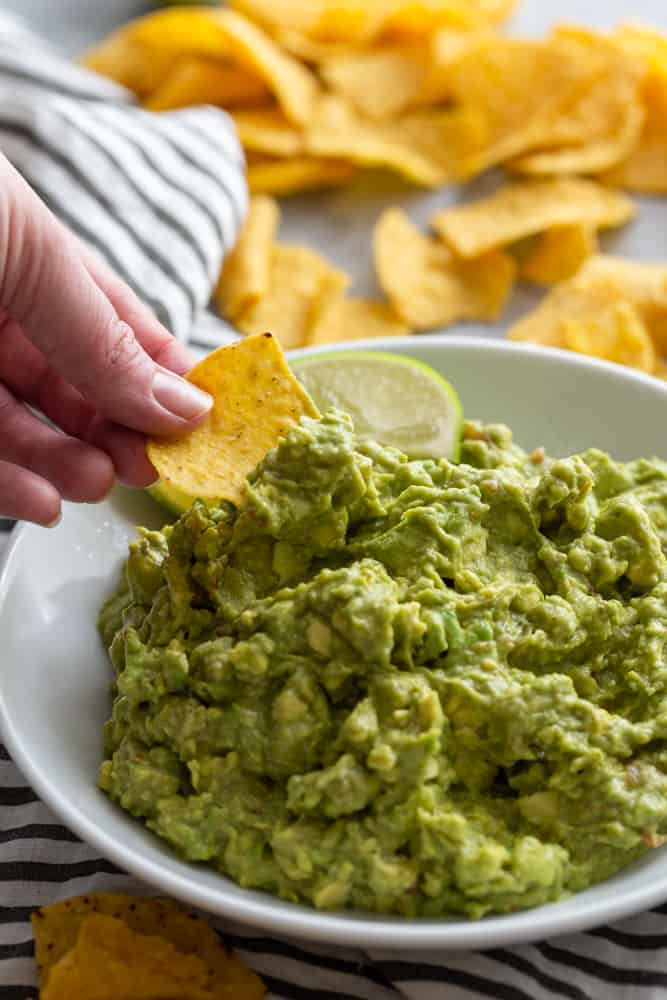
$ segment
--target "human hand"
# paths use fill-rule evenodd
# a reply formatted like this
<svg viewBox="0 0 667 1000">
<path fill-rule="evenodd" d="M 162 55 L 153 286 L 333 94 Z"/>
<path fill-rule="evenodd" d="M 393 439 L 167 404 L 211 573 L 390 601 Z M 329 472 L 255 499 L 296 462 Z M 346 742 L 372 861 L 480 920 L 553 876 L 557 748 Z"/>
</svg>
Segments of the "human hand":
<svg viewBox="0 0 667 1000">
<path fill-rule="evenodd" d="M 13 168 L 0 155 L 0 516 L 24 519 L 48 526 L 58 520 L 62 499 L 91 502 L 104 498 L 117 478 L 130 485 L 143 488 L 158 478 L 145 453 L 144 435 L 177 435 L 195 427 L 212 405 L 210 397 L 177 375 L 190 369 L 194 360 L 118 277 L 55 218 Z M 48 426 L 28 409 L 28 405 L 46 415 L 60 430 Z"/>
</svg>

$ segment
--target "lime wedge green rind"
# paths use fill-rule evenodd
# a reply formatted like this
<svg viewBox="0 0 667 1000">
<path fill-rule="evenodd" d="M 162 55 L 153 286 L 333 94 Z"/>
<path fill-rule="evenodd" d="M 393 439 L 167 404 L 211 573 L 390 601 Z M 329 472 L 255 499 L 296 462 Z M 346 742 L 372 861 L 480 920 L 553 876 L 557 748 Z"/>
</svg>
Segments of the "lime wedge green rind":
<svg viewBox="0 0 667 1000">
<path fill-rule="evenodd" d="M 159 481 L 152 486 L 148 487 L 147 491 L 150 496 L 165 509 L 178 516 L 188 510 L 193 505 L 193 497 L 181 490 L 166 482 Z"/>
<path fill-rule="evenodd" d="M 446 458 L 454 462 L 459 459 L 463 420 L 463 411 L 458 395 L 449 382 L 431 367 L 415 359 L 384 352 L 345 350 L 302 355 L 289 359 L 290 365 L 320 410 L 335 406 L 351 414 L 360 437 L 396 447 L 412 458 Z"/>
</svg>

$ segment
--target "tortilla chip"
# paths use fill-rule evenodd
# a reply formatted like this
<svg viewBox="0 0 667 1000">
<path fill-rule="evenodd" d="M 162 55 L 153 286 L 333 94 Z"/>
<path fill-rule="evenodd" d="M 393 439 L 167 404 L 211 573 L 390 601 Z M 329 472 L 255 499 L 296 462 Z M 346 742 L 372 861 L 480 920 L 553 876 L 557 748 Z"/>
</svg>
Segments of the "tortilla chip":
<svg viewBox="0 0 667 1000">
<path fill-rule="evenodd" d="M 637 193 L 652 194 L 667 194 L 667 100 L 645 105 L 646 115 L 643 128 L 637 144 L 627 159 L 605 177 L 607 181 L 629 189 Z"/>
<path fill-rule="evenodd" d="M 342 42 L 354 45 L 366 44 L 377 35 L 385 19 L 388 0 L 233 0 L 233 6 L 242 11 L 250 18 L 262 24 L 271 32 L 284 29 L 295 31 L 312 39 L 325 42 Z"/>
<path fill-rule="evenodd" d="M 329 88 L 349 101 L 360 113 L 376 119 L 392 118 L 414 106 L 422 94 L 431 73 L 430 52 L 426 46 L 403 45 L 358 52 L 327 61 L 320 68 L 320 74 Z"/>
<path fill-rule="evenodd" d="M 531 176 L 549 175 L 594 174 L 603 172 L 622 162 L 635 147 L 640 136 L 644 120 L 644 109 L 633 99 L 619 98 L 618 108 L 623 110 L 619 115 L 617 128 L 609 135 L 580 146 L 565 147 L 560 150 L 538 152 L 512 160 L 509 166 L 513 172 Z"/>
<path fill-rule="evenodd" d="M 490 320 L 498 318 L 512 289 L 516 268 L 511 256 L 500 251 L 493 251 L 471 261 L 459 261 L 442 242 L 422 235 L 401 209 L 393 208 L 384 212 L 375 229 L 374 240 L 376 271 L 381 285 L 399 316 L 417 330 L 449 325 L 460 320 Z"/>
<path fill-rule="evenodd" d="M 356 47 L 351 47 L 349 43 L 314 40 L 301 32 L 286 28 L 279 28 L 271 33 L 282 49 L 304 62 L 316 66 L 329 60 L 348 56 L 352 53 L 358 51 Z"/>
<path fill-rule="evenodd" d="M 516 4 L 516 0 L 400 0 L 394 4 L 395 10 L 388 16 L 384 26 L 384 33 L 391 36 L 412 37 L 428 35 L 444 26 L 459 28 L 476 29 L 504 19 L 509 15 Z"/>
<path fill-rule="evenodd" d="M 604 317 L 607 324 L 618 323 L 613 317 L 609 318 L 610 310 L 614 312 L 619 303 L 628 303 L 634 307 L 660 355 L 667 352 L 667 266 L 628 261 L 599 254 L 590 259 L 573 278 L 555 287 L 536 308 L 515 325 L 510 332 L 511 339 L 530 341 L 550 346 L 564 346 L 566 323 L 589 325 Z"/>
<path fill-rule="evenodd" d="M 483 17 L 491 24 L 499 24 L 508 19 L 513 14 L 517 7 L 519 0 L 479 0 L 479 6 Z"/>
<path fill-rule="evenodd" d="M 410 113 L 394 121 L 376 121 L 363 117 L 341 97 L 334 95 L 325 95 L 320 100 L 306 137 L 307 149 L 316 156 L 342 158 L 365 166 L 382 167 L 396 171 L 415 183 L 427 186 L 437 186 L 455 178 L 457 171 L 457 157 L 461 155 L 460 150 L 477 141 L 475 122 L 471 123 L 467 115 L 454 111 L 433 110 Z M 473 139 L 469 136 L 472 127 Z"/>
<path fill-rule="evenodd" d="M 516 0 L 233 0 L 232 5 L 278 37 L 284 32 L 318 43 L 331 44 L 343 44 L 357 48 L 366 47 L 382 37 L 415 37 L 428 35 L 443 25 L 478 27 L 497 22 L 507 17 L 515 5 Z"/>
<path fill-rule="evenodd" d="M 519 258 L 519 278 L 540 286 L 551 286 L 568 279 L 578 272 L 584 262 L 597 253 L 598 243 L 595 230 L 589 226 L 576 224 L 572 225 L 557 226 L 544 232 L 531 242 L 531 246 Z"/>
<path fill-rule="evenodd" d="M 433 227 L 461 257 L 470 258 L 558 226 L 579 224 L 597 228 L 623 225 L 635 215 L 636 209 L 631 199 L 619 192 L 607 188 L 593 181 L 575 178 L 516 182 L 501 186 L 495 193 L 485 198 L 446 209 L 436 214 L 432 220 Z"/>
<path fill-rule="evenodd" d="M 608 175 L 609 181 L 638 192 L 650 194 L 667 194 L 667 36 L 638 25 L 625 25 L 620 28 L 615 37 L 620 46 L 640 59 L 645 70 L 640 93 L 645 114 L 643 128 L 637 144 L 627 159 Z"/>
<path fill-rule="evenodd" d="M 148 97 L 166 81 L 173 70 L 178 60 L 178 54 L 171 51 L 157 53 L 143 45 L 126 37 L 122 29 L 83 56 L 82 63 L 89 69 L 112 80 L 134 92 L 139 99 Z"/>
<path fill-rule="evenodd" d="M 635 59 L 624 58 L 617 46 L 599 36 L 595 46 L 588 40 L 563 31 L 541 42 L 513 39 L 486 39 L 465 53 L 451 68 L 449 82 L 453 99 L 479 116 L 481 142 L 461 167 L 465 176 L 473 176 L 488 167 L 541 150 L 560 150 L 562 146 L 591 147 L 589 158 L 596 152 L 597 163 L 621 156 L 638 121 L 639 66 Z M 595 149 L 603 140 L 608 144 L 605 148 Z"/>
<path fill-rule="evenodd" d="M 384 303 L 359 299 L 338 297 L 321 311 L 308 336 L 307 345 L 314 346 L 352 340 L 381 337 L 406 336 L 413 331 L 399 318 L 390 306 Z"/>
<path fill-rule="evenodd" d="M 36 958 L 40 971 L 40 985 L 48 1000 L 61 996 L 66 1000 L 78 997 L 98 997 L 85 991 L 67 990 L 73 983 L 65 983 L 61 994 L 56 992 L 63 981 L 61 962 L 72 955 L 78 941 L 83 945 L 77 956 L 79 965 L 90 968 L 98 981 L 107 980 L 103 972 L 107 956 L 91 959 L 91 949 L 108 942 L 110 958 L 115 951 L 110 942 L 124 942 L 126 960 L 145 956 L 144 947 L 153 955 L 153 941 L 160 938 L 169 964 L 174 958 L 171 945 L 177 950 L 180 967 L 198 968 L 192 960 L 204 966 L 212 980 L 209 990 L 209 997 L 232 1000 L 259 1000 L 266 993 L 260 979 L 243 965 L 235 955 L 226 949 L 220 937 L 208 923 L 170 900 L 145 898 L 113 894 L 92 894 L 50 905 L 34 912 L 32 917 Z M 109 1000 L 122 1000 L 124 993 L 109 993 Z M 171 993 L 152 992 L 149 997 L 170 997 Z M 106 920 L 104 931 L 110 929 L 109 935 L 101 933 L 99 919 Z M 142 995 L 131 991 L 128 995 L 134 998 Z M 60 966 L 59 975 L 51 975 Z M 186 989 L 188 1000 L 192 994 Z"/>
<path fill-rule="evenodd" d="M 240 141 L 245 149 L 278 157 L 291 157 L 302 152 L 304 144 L 303 132 L 288 121 L 280 110 L 259 108 L 231 113 L 234 121 Z"/>
<path fill-rule="evenodd" d="M 317 81 L 307 68 L 281 50 L 265 32 L 243 16 L 228 9 L 176 7 L 158 12 L 131 22 L 113 35 L 101 46 L 88 54 L 84 62 L 99 73 L 113 67 L 117 52 L 124 42 L 136 47 L 147 65 L 146 72 L 150 72 L 150 60 L 168 61 L 170 69 L 176 60 L 187 55 L 238 63 L 245 71 L 261 81 L 275 97 L 289 119 L 300 125 L 309 118 L 318 89 Z M 136 80 L 134 90 L 140 84 L 143 97 L 151 92 L 146 81 Z M 158 85 L 164 81 L 167 72 L 158 74 Z M 106 72 L 115 78 L 114 72 Z"/>
<path fill-rule="evenodd" d="M 269 194 L 279 196 L 286 196 L 310 190 L 319 190 L 346 184 L 354 177 L 356 170 L 354 166 L 344 161 L 311 157 L 295 157 L 288 159 L 266 160 L 250 164 L 247 171 L 247 178 L 249 189 L 252 194 Z"/>
<path fill-rule="evenodd" d="M 161 477 L 160 488 L 172 492 L 171 501 L 175 506 L 179 497 L 198 498 L 213 504 L 223 499 L 238 504 L 242 499 L 246 478 L 258 463 L 302 415 L 318 415 L 314 405 L 289 369 L 277 339 L 268 332 L 216 350 L 192 369 L 187 378 L 214 397 L 214 405 L 205 422 L 188 435 L 178 438 L 149 440 L 147 454 Z M 290 334 L 294 334 L 298 311 L 298 293 L 284 286 L 289 275 L 281 271 L 276 275 L 282 284 L 276 289 L 274 284 L 267 296 L 248 312 L 262 317 L 257 325 L 249 322 L 248 327 L 268 329 L 263 317 L 268 313 Z M 287 304 L 292 312 L 285 318 L 279 310 Z M 290 274 L 293 289 L 299 275 Z"/>
<path fill-rule="evenodd" d="M 174 945 L 160 937 L 136 934 L 121 921 L 97 913 L 86 918 L 82 924 L 76 945 L 52 968 L 48 986 L 41 992 L 42 1000 L 70 1000 L 74 997 L 98 1000 L 181 1000 L 186 994 L 190 1000 L 213 1000 L 214 994 L 208 987 L 211 978 L 207 966 L 196 956 L 183 954 Z"/>
<path fill-rule="evenodd" d="M 237 319 L 237 326 L 244 334 L 254 334 L 270 329 L 285 350 L 304 346 L 307 342 L 313 321 L 318 314 L 319 305 L 324 296 L 342 295 L 350 282 L 349 277 L 336 269 L 315 251 L 305 247 L 277 244 L 272 249 L 268 291 L 261 299 L 242 313 Z"/>
<path fill-rule="evenodd" d="M 631 367 L 650 374 L 656 370 L 657 358 L 654 345 L 637 309 L 628 301 L 611 302 L 606 309 L 588 317 L 587 322 L 568 320 L 563 321 L 563 346 L 574 351 Z"/>
<path fill-rule="evenodd" d="M 644 116 L 640 95 L 642 71 L 641 61 L 632 53 L 623 51 L 615 42 L 593 31 L 576 26 L 562 25 L 556 28 L 546 44 L 563 48 L 585 66 L 589 65 L 589 75 L 562 106 L 563 127 L 569 120 L 570 138 L 564 131 L 561 136 L 562 149 L 553 141 L 545 143 L 546 148 L 518 158 L 510 167 L 517 172 L 534 175 L 584 173 L 600 173 L 625 159 L 636 143 L 640 133 Z"/>
<path fill-rule="evenodd" d="M 637 307 L 659 353 L 667 355 L 667 264 L 632 261 L 606 255 L 599 255 L 592 258 L 577 275 L 575 279 L 593 286 L 611 286 Z"/>
<path fill-rule="evenodd" d="M 427 38 L 392 44 L 366 50 L 349 51 L 321 59 L 320 74 L 330 90 L 342 96 L 362 114 L 374 119 L 394 118 L 410 110 L 444 103 L 451 97 L 449 73 L 456 60 L 480 42 L 480 33 L 448 27 L 439 30 Z"/>
<path fill-rule="evenodd" d="M 148 110 L 163 111 L 195 105 L 211 104 L 227 108 L 241 107 L 263 103 L 271 96 L 265 84 L 256 76 L 232 64 L 195 57 L 180 59 L 160 86 L 153 90 L 144 105 Z"/>
<path fill-rule="evenodd" d="M 211 15 L 239 61 L 251 69 L 264 81 L 276 98 L 288 119 L 297 124 L 303 124 L 310 118 L 318 89 L 317 80 L 304 66 L 281 50 L 270 37 L 249 20 L 231 10 L 211 10 Z"/>
<path fill-rule="evenodd" d="M 277 203 L 271 198 L 263 196 L 251 197 L 247 218 L 234 249 L 225 262 L 214 297 L 216 305 L 221 314 L 233 320 L 244 310 L 255 303 L 268 292 L 272 248 L 280 222 L 280 211 Z"/>
</svg>

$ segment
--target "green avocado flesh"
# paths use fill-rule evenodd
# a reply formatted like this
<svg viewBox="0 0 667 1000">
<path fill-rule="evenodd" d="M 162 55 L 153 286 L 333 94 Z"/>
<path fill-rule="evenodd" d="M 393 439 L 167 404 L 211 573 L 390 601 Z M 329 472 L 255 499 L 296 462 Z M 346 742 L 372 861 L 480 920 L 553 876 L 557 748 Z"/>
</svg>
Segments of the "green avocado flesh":
<svg viewBox="0 0 667 1000">
<path fill-rule="evenodd" d="M 350 418 L 332 409 L 320 421 L 304 418 L 250 476 L 243 505 L 209 509 L 198 503 L 162 532 L 143 530 L 131 549 L 119 589 L 101 611 L 100 626 L 115 672 L 113 714 L 106 726 L 100 788 L 187 859 L 208 864 L 242 885 L 327 910 L 349 908 L 411 916 L 504 913 L 553 901 L 608 877 L 662 842 L 667 823 L 667 464 L 655 459 L 620 464 L 595 449 L 563 460 L 523 453 L 506 427 L 466 423 L 459 464 L 443 460 L 408 460 L 400 451 L 356 438 Z"/>
</svg>

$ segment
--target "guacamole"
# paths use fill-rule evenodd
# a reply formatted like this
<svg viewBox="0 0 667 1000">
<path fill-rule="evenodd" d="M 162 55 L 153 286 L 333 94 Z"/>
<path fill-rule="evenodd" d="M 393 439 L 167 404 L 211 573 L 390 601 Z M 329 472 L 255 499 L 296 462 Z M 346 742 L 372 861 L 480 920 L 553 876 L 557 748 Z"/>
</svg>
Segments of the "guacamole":
<svg viewBox="0 0 667 1000">
<path fill-rule="evenodd" d="M 353 908 L 412 916 L 503 913 L 552 901 L 604 879 L 663 842 L 667 820 L 667 463 L 654 459 L 621 464 L 597 450 L 558 460 L 520 450 L 506 427 L 467 423 L 460 463 L 408 459 L 396 450 L 356 440 L 350 418 L 332 410 L 320 420 L 304 418 L 250 476 L 243 505 L 209 509 L 200 503 L 160 532 L 144 530 L 132 545 L 120 588 L 101 612 L 100 625 L 115 671 L 113 715 L 107 726 L 99 786 L 188 860 L 208 863 L 241 885 L 326 909 Z"/>
</svg>

